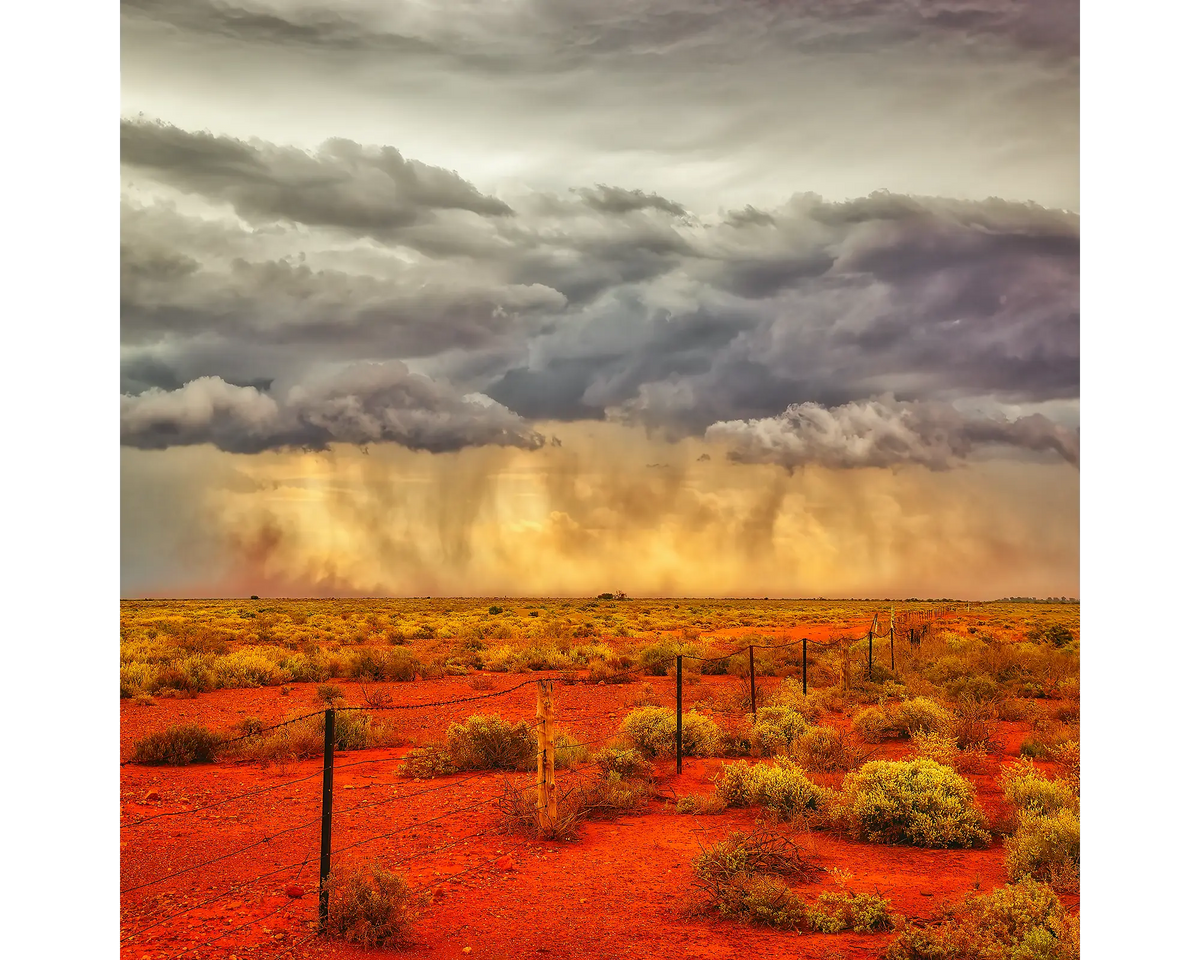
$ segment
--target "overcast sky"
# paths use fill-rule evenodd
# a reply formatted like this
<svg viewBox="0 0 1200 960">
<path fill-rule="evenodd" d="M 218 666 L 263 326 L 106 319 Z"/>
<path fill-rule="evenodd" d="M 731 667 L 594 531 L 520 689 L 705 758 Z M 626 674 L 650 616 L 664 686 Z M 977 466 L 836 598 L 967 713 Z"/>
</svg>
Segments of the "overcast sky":
<svg viewBox="0 0 1200 960">
<path fill-rule="evenodd" d="M 245 592 L 648 592 L 800 594 L 1077 595 L 1079 428 L 1078 4 L 1045 0 L 864 0 L 665 2 L 232 3 L 140 0 L 122 3 L 122 591 L 127 595 Z M 722 552 L 719 576 L 706 567 L 697 547 Z M 791 579 L 778 574 L 780 557 L 803 568 Z"/>
</svg>

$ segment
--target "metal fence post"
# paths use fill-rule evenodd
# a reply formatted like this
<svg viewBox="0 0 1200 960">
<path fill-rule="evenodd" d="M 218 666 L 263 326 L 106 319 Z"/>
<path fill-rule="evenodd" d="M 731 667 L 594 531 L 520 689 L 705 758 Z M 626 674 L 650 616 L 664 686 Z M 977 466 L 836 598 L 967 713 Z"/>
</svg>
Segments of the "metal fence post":
<svg viewBox="0 0 1200 960">
<path fill-rule="evenodd" d="M 682 680 L 682 655 L 677 655 L 676 660 L 676 760 L 677 774 L 682 773 L 682 691 L 683 687 Z"/>
<path fill-rule="evenodd" d="M 333 785 L 333 762 L 335 731 L 335 710 L 326 708 L 324 720 L 324 758 L 321 827 L 319 914 L 319 932 L 325 932 L 328 917 L 329 891 L 327 881 L 330 869 L 332 829 Z"/>
</svg>

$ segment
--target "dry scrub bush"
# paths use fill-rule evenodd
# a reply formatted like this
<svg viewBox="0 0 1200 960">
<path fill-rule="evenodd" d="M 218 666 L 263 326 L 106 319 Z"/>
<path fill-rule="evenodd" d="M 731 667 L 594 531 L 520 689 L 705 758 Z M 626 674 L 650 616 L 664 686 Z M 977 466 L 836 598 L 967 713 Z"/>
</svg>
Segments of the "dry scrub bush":
<svg viewBox="0 0 1200 960">
<path fill-rule="evenodd" d="M 589 663 L 586 678 L 589 683 L 618 684 L 625 684 L 632 683 L 637 679 L 633 670 L 633 659 L 628 657 L 615 657 L 610 660 L 595 660 Z"/>
<path fill-rule="evenodd" d="M 808 723 L 815 723 L 819 718 L 821 711 L 821 698 L 816 691 L 808 695 L 804 695 L 802 683 L 791 677 L 785 677 L 773 696 L 768 701 L 771 706 L 787 707 L 797 713 Z"/>
<path fill-rule="evenodd" d="M 827 801 L 826 792 L 809 780 L 802 769 L 785 757 L 777 757 L 774 765 L 763 763 L 749 764 L 742 760 L 724 766 L 716 782 L 718 796 L 730 807 L 762 805 L 784 820 L 822 810 Z"/>
<path fill-rule="evenodd" d="M 252 736 L 237 747 L 240 756 L 264 763 L 300 760 L 322 755 L 324 747 L 324 717 L 319 715 L 266 732 L 263 736 Z M 334 715 L 334 748 L 343 751 L 367 749 L 386 744 L 391 739 L 392 731 L 388 725 L 378 722 L 366 711 L 338 711 Z"/>
<path fill-rule="evenodd" d="M 397 775 L 415 779 L 429 779 L 457 772 L 457 768 L 443 746 L 435 744 L 415 747 L 403 757 L 397 770 Z"/>
<path fill-rule="evenodd" d="M 653 765 L 636 749 L 626 749 L 615 747 L 606 747 L 595 755 L 595 764 L 603 777 L 608 777 L 613 774 L 623 779 L 636 779 L 649 780 L 653 774 Z"/>
<path fill-rule="evenodd" d="M 849 930 L 865 933 L 892 929 L 894 923 L 889 901 L 871 894 L 825 893 L 812 905 L 806 905 L 792 889 L 776 878 L 787 878 L 791 883 L 811 883 L 823 872 L 815 857 L 801 851 L 791 839 L 773 830 L 760 828 L 751 833 L 736 832 L 711 848 L 703 848 L 693 863 L 697 884 L 703 895 L 699 907 L 702 912 L 714 911 L 720 917 L 798 931 L 805 929 L 823 933 L 837 933 Z"/>
<path fill-rule="evenodd" d="M 1052 759 L 1062 767 L 1061 779 L 1070 785 L 1077 795 L 1080 788 L 1080 742 L 1076 739 L 1062 742 L 1050 750 Z"/>
<path fill-rule="evenodd" d="M 319 703 L 332 704 L 344 700 L 343 690 L 340 685 L 329 683 L 320 683 L 316 688 L 314 698 Z"/>
<path fill-rule="evenodd" d="M 325 881 L 329 892 L 328 933 L 337 938 L 371 948 L 401 947 L 412 943 L 412 929 L 421 909 L 428 903 L 428 896 L 411 892 L 405 879 L 375 862 L 347 867 L 335 865 Z"/>
<path fill-rule="evenodd" d="M 986 764 L 986 753 L 977 747 L 965 750 L 960 748 L 955 738 L 933 733 L 918 733 L 913 736 L 912 741 L 917 756 L 929 759 L 962 773 L 982 773 Z"/>
<path fill-rule="evenodd" d="M 804 907 L 797 895 L 787 886 L 773 878 L 783 876 L 802 882 L 812 882 L 821 871 L 814 858 L 803 853 L 790 838 L 772 830 L 759 830 L 749 834 L 736 832 L 712 848 L 704 849 L 693 862 L 697 885 L 705 897 L 699 905 L 701 911 L 712 910 L 720 917 L 761 924 L 781 929 L 800 930 L 804 921 Z"/>
<path fill-rule="evenodd" d="M 777 876 L 786 876 L 802 882 L 814 882 L 822 871 L 814 857 L 803 852 L 791 838 L 776 830 L 760 828 L 752 832 L 736 831 L 710 848 L 704 848 L 692 864 L 702 880 L 719 883 L 726 882 L 739 873 L 761 873 Z"/>
<path fill-rule="evenodd" d="M 712 891 L 710 903 L 720 917 L 769 926 L 777 929 L 798 931 L 802 928 L 805 916 L 803 903 L 788 886 L 768 876 L 742 873 Z"/>
<path fill-rule="evenodd" d="M 391 706 L 393 702 L 393 697 L 387 690 L 381 689 L 373 689 L 369 688 L 364 684 L 360 684 L 360 692 L 364 704 L 368 707 L 377 709 Z"/>
<path fill-rule="evenodd" d="M 1072 892 L 1078 892 L 1080 872 L 1080 819 L 1078 813 L 1069 809 L 1061 809 L 1053 813 L 1044 815 L 1024 815 L 1019 818 L 1016 833 L 1005 841 L 1005 865 L 1010 879 L 1016 880 L 1027 877 L 1049 881 L 1053 887 Z"/>
<path fill-rule="evenodd" d="M 955 729 L 955 716 L 936 702 L 924 697 L 914 699 L 864 708 L 856 714 L 852 722 L 853 729 L 865 742 L 876 743 L 886 738 L 896 737 L 907 738 L 918 732 L 927 733 L 931 732 L 948 733 Z"/>
<path fill-rule="evenodd" d="M 792 745 L 791 755 L 807 770 L 827 772 L 854 770 L 863 764 L 866 755 L 843 731 L 827 726 L 809 727 Z"/>
<path fill-rule="evenodd" d="M 650 778 L 638 776 L 622 777 L 613 767 L 592 781 L 560 792 L 557 804 L 557 817 L 553 823 L 544 826 L 540 823 L 537 787 L 523 787 L 510 781 L 505 783 L 502 794 L 498 801 L 501 829 L 507 833 L 556 840 L 575 839 L 583 821 L 609 819 L 638 811 L 644 807 L 650 791 Z"/>
<path fill-rule="evenodd" d="M 1011 764 L 1002 771 L 1000 781 L 1006 799 L 1022 813 L 1037 815 L 1054 813 L 1062 809 L 1078 809 L 1078 798 L 1070 785 L 1064 781 L 1048 779 L 1034 764 L 1026 760 Z"/>
<path fill-rule="evenodd" d="M 976 802 L 974 789 L 971 784 L 948 767 L 928 759 L 920 758 L 910 761 L 873 761 L 846 777 L 833 814 L 851 834 L 866 841 L 936 848 L 969 846 L 986 842 L 988 838 L 984 816 Z"/>
<path fill-rule="evenodd" d="M 538 751 L 536 729 L 522 721 L 509 721 L 497 715 L 474 715 L 449 726 L 444 744 L 431 744 L 414 749 L 402 760 L 398 771 L 400 775 L 423 779 L 458 771 L 493 769 L 515 771 L 531 770 L 536 764 Z M 588 749 L 579 745 L 564 730 L 555 734 L 555 760 L 558 767 L 569 768 L 588 759 Z"/>
<path fill-rule="evenodd" d="M 638 687 L 636 692 L 632 692 L 624 698 L 623 706 L 627 709 L 650 706 L 659 706 L 659 698 L 652 684 L 644 682 Z M 692 709 L 699 709 L 698 703 Z M 697 696 L 697 702 L 701 698 Z"/>
<path fill-rule="evenodd" d="M 808 723 L 801 714 L 789 706 L 776 705 L 763 707 L 758 711 L 757 721 L 749 731 L 749 746 L 760 756 L 774 756 L 778 754 L 791 754 L 794 742 L 808 729 Z"/>
<path fill-rule="evenodd" d="M 1017 830 L 1005 842 L 1006 854 L 1005 863 L 1010 879 L 1026 877 L 1049 881 L 1057 888 L 1074 891 L 1078 889 L 1080 862 L 1080 833 L 1079 800 L 1074 788 L 1068 781 L 1048 779 L 1028 760 L 1007 767 L 1000 778 L 1005 796 L 1017 809 Z"/>
<path fill-rule="evenodd" d="M 511 722 L 497 716 L 474 715 L 449 727 L 446 736 L 446 751 L 455 768 L 461 770 L 499 769 L 504 770 L 528 770 L 535 764 L 537 752 L 536 735 L 530 726 L 521 721 Z"/>
<path fill-rule="evenodd" d="M 633 710 L 623 720 L 620 729 L 622 734 L 646 757 L 675 757 L 676 719 L 675 711 L 668 708 L 648 706 Z M 723 741 L 722 731 L 713 720 L 691 709 L 682 716 L 682 751 L 685 756 L 715 756 L 720 752 Z"/>
<path fill-rule="evenodd" d="M 851 930 L 857 933 L 869 933 L 892 930 L 895 922 L 890 909 L 890 901 L 874 894 L 854 894 L 846 892 L 828 892 L 821 895 L 815 905 L 807 908 L 805 918 L 808 925 L 814 932 L 833 934 Z"/>
<path fill-rule="evenodd" d="M 996 711 L 995 706 L 989 701 L 969 699 L 960 700 L 954 711 L 953 735 L 960 749 L 965 751 L 976 750 L 985 753 L 994 751 L 997 745 L 995 721 Z"/>
<path fill-rule="evenodd" d="M 184 724 L 170 727 L 165 730 L 149 734 L 134 743 L 132 762 L 151 765 L 185 765 L 195 763 L 212 763 L 224 739 L 217 733 L 195 724 Z"/>
<path fill-rule="evenodd" d="M 561 670 L 569 668 L 573 664 L 567 654 L 553 647 L 537 646 L 515 646 L 507 644 L 481 652 L 483 669 L 495 672 L 508 672 L 512 673 L 542 670 Z"/>
<path fill-rule="evenodd" d="M 1080 954 L 1078 918 L 1069 916 L 1053 890 L 1041 883 L 1025 880 L 970 899 L 949 911 L 941 924 L 922 927 L 903 925 L 899 936 L 884 951 L 883 960 L 1078 960 Z"/>
<path fill-rule="evenodd" d="M 408 650 L 398 648 L 389 649 L 363 649 L 352 652 L 344 667 L 345 675 L 352 679 L 371 681 L 412 681 L 421 670 L 421 666 Z"/>
<path fill-rule="evenodd" d="M 1032 731 L 1022 742 L 1019 753 L 1023 756 L 1035 759 L 1049 759 L 1062 746 L 1079 740 L 1079 723 L 1066 724 L 1054 719 L 1048 712 L 1037 716 L 1032 723 Z"/>
<path fill-rule="evenodd" d="M 690 794 L 679 797 L 675 802 L 675 809 L 676 813 L 688 815 L 711 815 L 720 813 L 728 809 L 728 803 L 718 794 L 706 796 Z"/>
</svg>

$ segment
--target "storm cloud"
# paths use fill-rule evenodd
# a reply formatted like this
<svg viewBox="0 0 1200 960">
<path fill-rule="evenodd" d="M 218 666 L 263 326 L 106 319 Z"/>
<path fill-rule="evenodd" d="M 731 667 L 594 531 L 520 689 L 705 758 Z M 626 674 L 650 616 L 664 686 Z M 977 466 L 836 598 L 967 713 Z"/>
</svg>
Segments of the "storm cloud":
<svg viewBox="0 0 1200 960">
<path fill-rule="evenodd" d="M 736 215 L 698 215 L 669 198 L 634 188 L 593 185 L 560 195 L 541 192 L 490 200 L 503 215 L 485 216 L 450 206 L 452 199 L 484 196 L 452 173 L 417 164 L 428 182 L 454 188 L 410 192 L 425 202 L 420 222 L 402 216 L 380 230 L 386 210 L 358 224 L 351 201 L 332 211 L 329 179 L 292 177 L 283 200 L 249 190 L 259 167 L 323 168 L 334 156 L 264 143 L 230 146 L 231 163 L 200 162 L 178 144 L 198 144 L 204 154 L 218 139 L 170 129 L 151 172 L 176 191 L 168 195 L 127 191 L 123 211 L 122 288 L 124 359 L 129 368 L 154 369 L 153 386 L 214 376 L 229 382 L 300 382 L 316 359 L 346 363 L 392 358 L 412 362 L 464 392 L 484 393 L 519 416 L 534 420 L 617 419 L 676 437 L 701 434 L 713 423 L 770 417 L 795 402 L 835 406 L 893 391 L 903 400 L 953 402 L 980 396 L 1011 404 L 1035 405 L 1078 397 L 1079 225 L 1077 214 L 995 199 L 972 201 L 878 193 L 840 202 L 801 192 L 773 210 L 743 207 Z M 399 157 L 393 148 L 347 144 L 337 157 Z M 156 143 L 164 128 L 135 121 L 123 125 L 129 136 Z M 255 219 L 269 208 L 271 224 Z"/>
<path fill-rule="evenodd" d="M 979 447 L 998 446 L 1033 452 L 1052 452 L 1074 466 L 1079 466 L 1079 434 L 1054 423 L 1039 413 L 1009 421 L 1002 418 L 965 415 L 947 404 L 898 402 L 891 396 L 827 408 L 811 402 L 791 405 L 778 417 L 715 423 L 708 428 L 705 438 L 729 445 L 728 458 L 736 462 L 777 464 L 791 469 L 807 466 L 846 469 L 914 464 L 941 471 L 962 461 Z"/>
<path fill-rule="evenodd" d="M 215 377 L 200 378 L 171 391 L 154 387 L 134 396 L 121 397 L 121 437 L 124 445 L 147 449 L 207 444 L 232 453 L 255 453 L 275 449 L 326 450 L 333 442 L 361 446 L 382 443 L 438 453 L 488 445 L 536 449 L 544 445 L 543 437 L 510 412 L 493 403 L 463 397 L 425 377 L 412 374 L 402 362 L 396 362 L 354 365 L 310 386 L 295 386 L 282 401 L 252 386 L 235 386 Z"/>
<path fill-rule="evenodd" d="M 255 477 L 254 490 L 211 489 L 189 515 L 201 556 L 247 555 L 229 584 L 312 583 L 318 592 L 579 589 L 627 570 L 631 548 L 644 561 L 646 590 L 707 589 L 787 590 L 800 566 L 816 591 L 942 583 L 949 563 L 973 585 L 1007 569 L 1074 594 L 1079 447 L 1080 239 L 1078 160 L 1078 2 L 1071 0 L 817 0 L 808 4 L 753 0 L 516 0 L 504 4 L 281 0 L 122 0 L 120 433 L 131 488 L 197 498 L 200 482 L 172 486 L 196 464 Z M 153 573 L 163 559 L 131 549 L 129 563 Z"/>
<path fill-rule="evenodd" d="M 387 236 L 398 228 L 415 224 L 431 210 L 459 209 L 485 216 L 504 216 L 513 212 L 502 201 L 486 196 L 452 172 L 407 159 L 392 147 L 369 148 L 345 139 L 329 139 L 313 152 L 198 132 L 186 132 L 167 123 L 123 120 L 121 124 L 121 164 L 140 169 L 181 188 L 230 202 L 237 214 L 252 219 L 284 219 L 303 224 L 340 227 L 367 235 Z"/>
</svg>

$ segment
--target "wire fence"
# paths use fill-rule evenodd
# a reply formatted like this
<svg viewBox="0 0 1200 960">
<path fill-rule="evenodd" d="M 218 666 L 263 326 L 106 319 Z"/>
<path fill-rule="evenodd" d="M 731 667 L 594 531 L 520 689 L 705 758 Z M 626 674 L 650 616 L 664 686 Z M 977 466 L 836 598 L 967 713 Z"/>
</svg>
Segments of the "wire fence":
<svg viewBox="0 0 1200 960">
<path fill-rule="evenodd" d="M 218 747 L 248 746 L 281 729 L 319 717 L 325 721 L 324 762 L 313 772 L 181 809 L 164 811 L 129 820 L 120 826 L 144 847 L 149 842 L 139 828 L 166 825 L 237 803 L 250 801 L 321 778 L 319 814 L 179 867 L 162 871 L 121 888 L 123 907 L 132 894 L 151 895 L 150 911 L 137 918 L 144 921 L 121 936 L 122 945 L 138 943 L 175 920 L 244 895 L 268 881 L 295 870 L 287 886 L 281 903 L 200 943 L 193 943 L 171 958 L 189 956 L 243 930 L 279 915 L 293 922 L 304 899 L 315 892 L 319 901 L 317 917 L 302 921 L 313 928 L 306 939 L 287 943 L 292 950 L 321 934 L 327 918 L 328 876 L 333 858 L 407 834 L 414 839 L 420 830 L 463 816 L 493 808 L 522 789 L 506 778 L 502 790 L 469 795 L 498 772 L 494 769 L 460 771 L 436 777 L 435 784 L 412 778 L 392 795 L 341 806 L 334 803 L 333 783 L 351 769 L 385 763 L 399 764 L 410 752 L 406 747 L 375 757 L 335 762 L 334 726 L 336 714 L 427 711 L 496 702 L 525 690 L 536 693 L 537 716 L 523 718 L 538 734 L 536 777 L 523 789 L 539 791 L 533 810 L 543 828 L 559 801 L 557 777 L 562 774 L 576 782 L 563 796 L 580 787 L 582 773 L 602 768 L 602 759 L 592 759 L 555 770 L 555 754 L 613 743 L 620 733 L 620 726 L 582 741 L 571 738 L 556 746 L 553 730 L 558 716 L 573 725 L 611 719 L 614 709 L 585 712 L 562 701 L 553 704 L 550 693 L 556 683 L 567 689 L 587 679 L 576 673 L 561 672 L 522 680 L 503 689 L 425 702 L 379 705 L 332 705 L 222 739 Z M 609 685 L 635 677 L 662 676 L 673 664 L 675 675 L 675 756 L 677 773 L 682 771 L 683 681 L 685 662 L 703 667 L 746 656 L 745 674 L 750 686 L 750 710 L 756 718 L 758 703 L 756 656 L 800 647 L 798 665 L 805 695 L 808 691 L 809 644 L 820 650 L 838 649 L 842 655 L 843 683 L 848 682 L 851 647 L 867 642 L 866 677 L 872 679 L 875 640 L 887 640 L 893 670 L 897 637 L 914 651 L 934 623 L 958 611 L 954 605 L 888 614 L 886 630 L 878 613 L 863 633 L 820 642 L 804 638 L 778 643 L 752 642 L 711 656 L 686 653 L 683 643 L 675 654 L 656 655 L 617 673 L 605 672 L 598 681 Z M 209 884 L 216 893 L 164 913 L 154 889 L 189 875 L 212 881 L 209 868 L 269 850 L 278 857 L 281 839 L 321 825 L 320 849 L 310 841 L 303 855 L 227 884 Z M 362 829 L 370 830 L 370 818 L 423 797 L 423 803 L 434 802 L 438 794 L 450 804 L 423 819 L 397 824 L 335 846 L 331 827 L 367 817 Z M 391 867 L 413 863 L 497 832 L 497 825 L 490 823 L 432 846 L 426 843 L 388 861 Z M 497 854 L 414 890 L 419 895 L 497 862 L 509 854 Z M 319 876 L 303 880 L 306 870 L 319 864 Z"/>
</svg>

